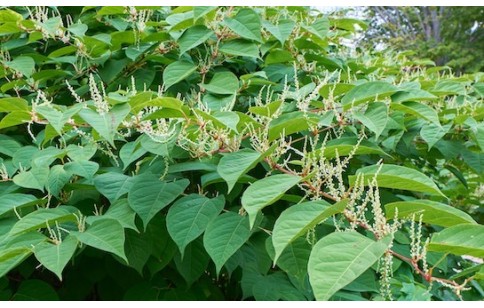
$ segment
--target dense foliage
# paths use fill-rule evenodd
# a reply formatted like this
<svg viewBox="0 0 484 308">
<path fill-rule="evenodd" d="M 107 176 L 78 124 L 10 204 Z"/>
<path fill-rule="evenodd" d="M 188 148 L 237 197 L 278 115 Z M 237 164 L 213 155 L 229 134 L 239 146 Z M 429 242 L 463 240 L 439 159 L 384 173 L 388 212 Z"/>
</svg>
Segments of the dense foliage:
<svg viewBox="0 0 484 308">
<path fill-rule="evenodd" d="M 448 7 L 442 6 L 440 7 L 368 7 L 364 10 L 370 20 L 370 26 L 364 37 L 364 41 L 374 46 L 382 43 L 388 47 L 401 51 L 405 51 L 411 54 L 416 58 L 428 58 L 440 65 L 447 65 L 459 72 L 475 72 L 484 70 L 484 58 L 481 53 L 484 48 L 484 7 Z"/>
<path fill-rule="evenodd" d="M 279 8 L 209 7 L 76 7 L 37 8 L 5 8 L 0 10 L 0 299 L 201 300 L 385 300 L 478 300 L 483 298 L 484 227 L 482 221 L 484 124 L 483 119 L 484 74 L 478 73 L 456 77 L 445 68 L 407 60 L 404 55 L 357 53 L 350 42 L 356 30 L 365 26 L 361 21 L 324 15 L 302 7 Z"/>
</svg>

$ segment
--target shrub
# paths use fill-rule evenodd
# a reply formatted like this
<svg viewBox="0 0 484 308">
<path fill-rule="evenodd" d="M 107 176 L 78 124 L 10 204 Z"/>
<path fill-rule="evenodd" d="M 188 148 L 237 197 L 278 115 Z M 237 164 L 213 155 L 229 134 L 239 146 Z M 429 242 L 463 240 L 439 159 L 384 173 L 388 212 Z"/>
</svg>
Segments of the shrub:
<svg viewBox="0 0 484 308">
<path fill-rule="evenodd" d="M 484 86 L 482 73 L 455 77 L 444 67 L 432 67 L 428 61 L 409 62 L 404 54 L 372 53 L 344 43 L 366 25 L 355 19 L 330 17 L 303 7 L 275 8 L 222 7 L 73 7 L 39 8 L 0 9 L 1 62 L 0 81 L 0 299 L 15 299 L 234 300 L 244 299 L 267 300 L 431 300 L 482 299 L 484 242 L 482 220 L 483 104 Z"/>
</svg>

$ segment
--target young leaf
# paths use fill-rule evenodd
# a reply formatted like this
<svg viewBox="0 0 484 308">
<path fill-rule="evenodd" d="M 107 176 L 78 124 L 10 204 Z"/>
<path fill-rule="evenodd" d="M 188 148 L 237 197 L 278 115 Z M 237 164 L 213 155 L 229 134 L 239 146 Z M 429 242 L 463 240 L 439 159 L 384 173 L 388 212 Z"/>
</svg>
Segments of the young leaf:
<svg viewBox="0 0 484 308">
<path fill-rule="evenodd" d="M 445 229 L 433 235 L 428 247 L 428 251 L 439 251 L 447 253 L 451 253 L 457 255 L 469 255 L 480 258 L 484 258 L 484 226 L 475 224 L 459 224 Z"/>
<path fill-rule="evenodd" d="M 309 259 L 308 270 L 311 285 L 317 300 L 324 301 L 328 300 L 332 295 L 361 275 L 379 259 L 387 249 L 392 239 L 388 237 L 376 242 L 354 231 L 336 232 L 324 237 L 314 246 Z"/>
<path fill-rule="evenodd" d="M 276 175 L 273 175 L 257 181 L 247 188 L 244 192 L 241 199 L 242 205 L 248 214 L 250 222 L 250 228 L 252 229 L 254 225 L 257 213 L 265 207 L 275 202 L 284 195 L 284 193 L 295 185 L 300 182 L 301 178 L 298 176 L 286 174 L 280 174 Z"/>
<path fill-rule="evenodd" d="M 227 212 L 218 216 L 208 224 L 204 234 L 203 241 L 205 249 L 215 263 L 218 276 L 222 267 L 227 261 L 249 238 L 251 233 L 250 231 L 248 217 L 239 215 L 233 212 Z"/>
<path fill-rule="evenodd" d="M 412 191 L 429 193 L 429 194 L 445 196 L 433 181 L 425 175 L 417 170 L 401 166 L 388 164 L 382 166 L 380 171 L 376 177 L 377 182 L 379 187 L 391 188 Z M 364 184 L 368 185 L 380 167 L 377 164 L 372 166 L 369 166 L 358 169 L 356 173 L 360 173 L 364 175 Z M 351 185 L 354 185 L 356 180 L 356 175 L 349 176 L 349 181 Z"/>
<path fill-rule="evenodd" d="M 433 224 L 445 227 L 450 227 L 456 225 L 465 223 L 476 224 L 475 220 L 468 214 L 452 206 L 437 202 L 428 200 L 412 200 L 410 201 L 404 201 L 389 203 L 385 205 L 386 217 L 390 219 L 394 217 L 396 211 L 398 208 L 398 218 L 408 218 L 415 214 L 415 219 L 418 221 L 420 214 L 422 214 L 422 221 L 425 223 Z"/>
<path fill-rule="evenodd" d="M 306 233 L 307 231 L 331 216 L 342 212 L 345 208 L 348 201 L 344 200 L 332 205 L 323 200 L 319 200 L 317 201 L 305 202 L 294 205 L 283 211 L 276 221 L 274 225 L 272 240 L 275 252 L 274 263 L 276 263 L 280 255 L 289 244 Z"/>
<path fill-rule="evenodd" d="M 191 242 L 204 232 L 207 226 L 222 210 L 225 204 L 225 201 L 223 196 L 211 199 L 197 194 L 191 194 L 176 201 L 170 208 L 167 215 L 166 221 L 168 232 L 179 248 L 182 258 L 184 258 L 185 247 Z"/>
</svg>

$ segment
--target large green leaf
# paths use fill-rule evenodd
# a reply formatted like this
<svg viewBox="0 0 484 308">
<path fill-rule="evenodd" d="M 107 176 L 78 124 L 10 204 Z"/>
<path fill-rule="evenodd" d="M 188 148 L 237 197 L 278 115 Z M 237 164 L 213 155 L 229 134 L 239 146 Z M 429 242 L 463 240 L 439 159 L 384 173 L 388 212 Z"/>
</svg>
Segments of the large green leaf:
<svg viewBox="0 0 484 308">
<path fill-rule="evenodd" d="M 189 62 L 183 61 L 175 61 L 167 66 L 163 72 L 163 79 L 165 87 L 168 88 L 177 83 L 185 79 L 197 70 L 197 66 Z"/>
<path fill-rule="evenodd" d="M 349 155 L 354 149 L 358 143 L 358 138 L 354 137 L 343 137 L 334 139 L 327 142 L 324 148 L 324 156 L 329 159 L 334 158 L 339 155 L 340 157 Z M 359 144 L 354 154 L 355 155 L 378 154 L 383 156 L 392 157 L 385 152 L 379 147 L 375 144 L 367 140 L 362 140 Z M 310 155 L 316 155 L 318 158 L 322 151 L 318 149 L 310 153 Z"/>
<path fill-rule="evenodd" d="M 150 238 L 148 234 L 144 233 L 140 234 L 134 230 L 126 230 L 124 248 L 128 262 L 129 266 L 135 269 L 141 276 L 143 273 L 143 269 L 150 256 L 152 252 L 152 244 L 153 238 Z"/>
<path fill-rule="evenodd" d="M 426 125 L 423 125 L 420 131 L 420 135 L 427 143 L 429 151 L 438 141 L 444 137 L 451 127 L 453 125 L 450 123 L 447 125 L 443 126 L 437 125 L 433 123 L 430 123 Z"/>
<path fill-rule="evenodd" d="M 220 49 L 221 52 L 226 54 L 238 56 L 243 56 L 248 57 L 259 58 L 260 54 L 259 47 L 255 43 L 242 39 L 236 39 L 230 40 L 225 42 L 221 44 Z"/>
<path fill-rule="evenodd" d="M 192 49 L 205 42 L 210 36 L 214 34 L 212 30 L 208 29 L 204 26 L 198 25 L 187 29 L 178 40 L 178 43 L 180 47 L 180 55 L 191 49 Z"/>
<path fill-rule="evenodd" d="M 10 231 L 10 235 L 13 235 L 37 229 L 44 228 L 48 225 L 53 226 L 55 222 L 59 223 L 67 221 L 76 221 L 76 218 L 74 214 L 78 211 L 76 208 L 69 206 L 61 206 L 56 208 L 42 208 L 30 213 L 23 217 L 14 225 Z"/>
<path fill-rule="evenodd" d="M 224 19 L 224 24 L 237 34 L 244 38 L 257 41 L 262 43 L 261 30 L 261 23 L 259 15 L 253 10 L 248 8 L 241 8 L 235 17 L 236 18 L 228 18 Z"/>
<path fill-rule="evenodd" d="M 319 200 L 317 201 L 305 202 L 291 206 L 280 214 L 274 225 L 272 240 L 275 252 L 274 262 L 276 263 L 279 257 L 286 247 L 293 241 L 307 233 L 307 231 L 313 228 L 318 224 L 335 214 L 340 213 L 345 209 L 348 200 L 344 200 L 332 205 L 323 200 Z"/>
<path fill-rule="evenodd" d="M 267 21 L 263 21 L 264 26 L 276 39 L 280 41 L 281 45 L 284 45 L 285 41 L 288 39 L 295 25 L 295 23 L 291 20 L 280 20 L 277 25 L 275 25 Z"/>
<path fill-rule="evenodd" d="M 79 241 L 86 245 L 105 251 L 110 252 L 118 256 L 128 263 L 124 250 L 125 235 L 122 225 L 116 220 L 108 218 L 96 221 L 83 232 L 71 232 Z"/>
<path fill-rule="evenodd" d="M 475 224 L 459 224 L 445 229 L 433 235 L 428 247 L 428 251 L 439 251 L 447 253 L 451 253 L 457 255 L 469 255 L 484 259 L 484 226 Z"/>
<path fill-rule="evenodd" d="M 415 218 L 418 222 L 420 214 L 422 214 L 422 221 L 426 223 L 447 227 L 465 223 L 476 224 L 475 220 L 468 214 L 456 208 L 446 204 L 428 200 L 413 200 L 409 201 L 402 201 L 385 204 L 386 216 L 388 218 L 393 218 L 395 214 L 396 209 L 398 209 L 398 218 L 408 218 L 415 214 Z"/>
<path fill-rule="evenodd" d="M 307 276 L 307 267 L 310 255 L 312 248 L 308 241 L 305 237 L 301 237 L 296 239 L 290 243 L 281 255 L 275 260 L 275 253 L 274 248 L 272 242 L 270 238 L 266 241 L 266 247 L 267 251 L 276 264 L 284 271 L 289 274 L 294 276 L 300 281 L 304 281 Z"/>
<path fill-rule="evenodd" d="M 115 172 L 109 172 L 96 176 L 94 179 L 94 184 L 97 190 L 105 196 L 112 203 L 118 199 L 125 194 L 129 192 L 135 180 L 136 179 L 123 174 Z"/>
<path fill-rule="evenodd" d="M 417 170 L 402 166 L 386 164 L 382 166 L 380 171 L 376 177 L 376 180 L 379 187 L 391 188 L 405 190 L 428 193 L 431 194 L 445 196 L 433 181 L 425 175 Z M 364 184 L 368 185 L 376 174 L 380 166 L 376 165 L 361 168 L 357 170 L 356 174 L 363 174 L 364 178 Z M 349 181 L 351 185 L 354 185 L 356 180 L 356 175 L 349 176 Z"/>
<path fill-rule="evenodd" d="M 176 267 L 187 283 L 189 285 L 196 281 L 199 277 L 203 275 L 207 268 L 210 260 L 210 258 L 204 248 L 202 239 L 201 238 L 194 241 L 187 245 L 184 255 L 177 254 L 174 259 Z"/>
<path fill-rule="evenodd" d="M 137 177 L 137 179 L 131 188 L 128 194 L 128 201 L 131 208 L 137 213 L 144 223 L 145 228 L 153 217 L 161 210 L 176 199 L 185 190 L 189 183 L 188 179 L 183 179 L 172 182 L 168 182 L 160 181 L 157 176 L 150 174 L 145 174 Z"/>
<path fill-rule="evenodd" d="M 40 263 L 49 270 L 56 274 L 61 281 L 62 279 L 62 272 L 65 267 L 69 261 L 72 257 L 77 247 L 78 243 L 77 239 L 75 237 L 68 235 L 62 242 L 55 244 L 48 242 L 43 242 L 35 246 L 34 250 L 35 256 Z"/>
<path fill-rule="evenodd" d="M 23 281 L 20 285 L 12 300 L 19 301 L 58 301 L 59 297 L 53 287 L 48 283 L 44 281 L 35 279 L 29 279 Z"/>
<path fill-rule="evenodd" d="M 13 194 L 6 194 L 1 196 L 0 209 L 0 216 L 13 210 L 14 208 L 18 210 L 24 207 L 36 204 L 38 200 L 40 202 L 35 196 L 27 194 L 11 193 Z"/>
<path fill-rule="evenodd" d="M 41 166 L 33 166 L 29 171 L 25 171 L 21 172 L 14 176 L 13 181 L 15 184 L 21 187 L 36 189 L 43 191 L 48 179 L 49 174 L 49 170 L 48 166 L 43 165 Z"/>
<path fill-rule="evenodd" d="M 356 106 L 367 101 L 381 99 L 390 95 L 398 91 L 398 88 L 389 83 L 382 81 L 372 81 L 358 85 L 348 91 L 341 101 L 344 107 L 344 109 L 348 109 L 352 106 Z"/>
<path fill-rule="evenodd" d="M 277 139 L 281 137 L 281 135 L 288 136 L 295 133 L 307 130 L 310 126 L 310 124 L 315 125 L 319 123 L 320 117 L 313 114 L 305 114 L 299 111 L 294 111 L 296 112 L 287 113 L 280 116 L 274 119 L 270 122 L 269 129 L 269 140 L 271 141 Z"/>
<path fill-rule="evenodd" d="M 31 249 L 20 247 L 22 248 L 18 248 L 4 249 L 0 250 L 0 278 L 7 274 L 11 270 L 21 263 L 26 259 L 33 253 Z"/>
<path fill-rule="evenodd" d="M 117 128 L 129 113 L 130 111 L 130 104 L 120 104 L 115 106 L 107 113 L 101 114 L 91 109 L 84 109 L 79 112 L 79 114 L 82 118 L 85 121 L 91 126 L 107 141 L 114 147 L 114 138 L 117 133 Z"/>
<path fill-rule="evenodd" d="M 261 154 L 257 152 L 250 149 L 243 149 L 236 152 L 226 154 L 221 158 L 217 167 L 217 171 L 220 176 L 227 182 L 228 188 L 228 194 L 232 190 L 234 186 L 237 182 L 239 178 L 245 174 L 250 170 L 255 167 L 260 160 L 262 156 Z"/>
<path fill-rule="evenodd" d="M 228 95 L 234 94 L 238 91 L 239 87 L 239 82 L 236 76 L 231 72 L 218 72 L 214 76 L 208 84 L 204 84 L 201 86 L 207 90 L 207 91 L 215 94 Z"/>
<path fill-rule="evenodd" d="M 265 207 L 275 202 L 284 195 L 284 193 L 295 185 L 300 182 L 301 178 L 299 176 L 287 174 L 280 174 L 276 175 L 273 175 L 257 181 L 247 188 L 244 192 L 241 199 L 242 205 L 248 214 L 250 222 L 250 228 L 252 229 L 254 225 L 257 213 Z"/>
<path fill-rule="evenodd" d="M 251 233 L 250 231 L 248 217 L 239 215 L 233 212 L 227 212 L 218 216 L 208 224 L 204 234 L 203 241 L 206 250 L 216 265 L 217 274 L 220 273 L 221 268 L 227 261 L 249 238 Z"/>
<path fill-rule="evenodd" d="M 56 197 L 58 197 L 60 193 L 63 188 L 69 181 L 71 177 L 71 174 L 65 171 L 63 166 L 61 165 L 56 165 L 51 168 L 51 169 L 48 175 L 48 177 L 46 185 L 47 191 L 52 195 Z"/>
<path fill-rule="evenodd" d="M 388 120 L 388 109 L 385 103 L 376 102 L 370 104 L 364 113 L 358 111 L 354 113 L 355 119 L 359 121 L 371 131 L 375 133 L 376 139 L 378 138 L 385 128 Z"/>
<path fill-rule="evenodd" d="M 19 72 L 23 75 L 27 77 L 31 77 L 34 72 L 35 68 L 35 62 L 31 57 L 25 56 L 20 56 L 9 62 L 7 62 L 8 67 L 9 67 Z"/>
<path fill-rule="evenodd" d="M 203 233 L 210 222 L 217 217 L 222 210 L 225 204 L 224 196 L 220 196 L 216 198 L 210 199 L 204 196 L 195 194 L 191 194 L 176 201 L 170 208 L 167 215 L 166 221 L 168 232 L 179 248 L 182 258 L 184 257 L 185 247 Z"/>
<path fill-rule="evenodd" d="M 426 105 L 422 103 L 414 102 L 404 102 L 399 104 L 393 103 L 390 105 L 392 109 L 402 111 L 408 114 L 414 115 L 422 118 L 433 123 L 435 125 L 440 126 L 439 117 L 437 111 Z"/>
<path fill-rule="evenodd" d="M 326 301 L 336 292 L 353 281 L 362 274 L 376 262 L 383 254 L 387 249 L 391 240 L 389 237 L 379 241 L 372 240 L 354 231 L 336 232 L 324 237 L 314 246 L 309 259 L 308 270 L 311 285 L 317 300 Z"/>
</svg>

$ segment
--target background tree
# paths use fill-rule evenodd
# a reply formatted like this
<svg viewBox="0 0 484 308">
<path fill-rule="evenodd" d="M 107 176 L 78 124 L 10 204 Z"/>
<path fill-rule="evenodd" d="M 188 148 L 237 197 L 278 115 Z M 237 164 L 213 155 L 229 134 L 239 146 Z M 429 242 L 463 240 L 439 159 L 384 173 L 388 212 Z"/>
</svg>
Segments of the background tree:
<svg viewBox="0 0 484 308">
<path fill-rule="evenodd" d="M 482 55 L 484 48 L 484 9 L 480 7 L 368 7 L 365 11 L 370 20 L 370 26 L 363 39 L 374 47 L 382 43 L 394 48 L 399 51 L 408 50 L 413 50 L 418 58 L 430 58 L 438 65 L 449 65 L 459 72 L 479 71 L 483 68 L 484 62 Z"/>
</svg>

